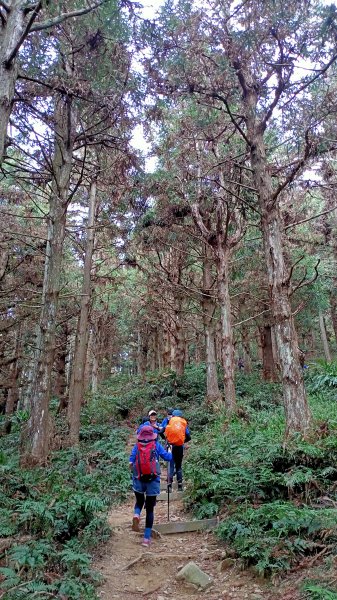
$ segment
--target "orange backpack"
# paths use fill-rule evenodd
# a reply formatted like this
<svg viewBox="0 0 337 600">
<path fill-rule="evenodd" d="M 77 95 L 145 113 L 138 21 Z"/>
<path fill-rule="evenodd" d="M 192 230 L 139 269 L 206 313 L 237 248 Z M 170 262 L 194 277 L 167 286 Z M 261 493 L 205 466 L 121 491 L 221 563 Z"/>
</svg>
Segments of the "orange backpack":
<svg viewBox="0 0 337 600">
<path fill-rule="evenodd" d="M 168 424 L 165 429 L 165 434 L 166 438 L 169 443 L 177 446 L 181 446 L 184 444 L 186 432 L 187 422 L 184 418 L 176 416 L 172 416 Z"/>
</svg>

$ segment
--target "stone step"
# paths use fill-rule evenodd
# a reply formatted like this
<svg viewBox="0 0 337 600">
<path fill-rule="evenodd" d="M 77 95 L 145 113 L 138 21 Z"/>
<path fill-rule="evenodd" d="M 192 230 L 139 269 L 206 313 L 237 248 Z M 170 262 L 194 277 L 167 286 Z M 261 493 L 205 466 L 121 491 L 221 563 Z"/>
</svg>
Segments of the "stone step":
<svg viewBox="0 0 337 600">
<path fill-rule="evenodd" d="M 155 524 L 153 529 L 162 535 L 198 531 L 209 529 L 213 529 L 217 526 L 219 521 L 217 517 L 209 519 L 196 520 L 188 521 L 178 521 L 159 524 Z"/>
<path fill-rule="evenodd" d="M 170 492 L 170 502 L 182 499 L 182 492 L 180 491 L 172 491 L 174 492 Z M 162 491 L 158 497 L 157 495 L 157 501 L 166 501 L 168 500 L 168 496 L 167 491 Z"/>
</svg>

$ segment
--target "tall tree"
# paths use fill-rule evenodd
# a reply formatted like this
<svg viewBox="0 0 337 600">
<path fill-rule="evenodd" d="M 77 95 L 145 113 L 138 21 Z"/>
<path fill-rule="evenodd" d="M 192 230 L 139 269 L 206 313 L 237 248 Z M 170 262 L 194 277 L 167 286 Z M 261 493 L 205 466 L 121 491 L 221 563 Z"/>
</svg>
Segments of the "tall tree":
<svg viewBox="0 0 337 600">
<path fill-rule="evenodd" d="M 89 13 L 103 4 L 103 0 L 87 4 L 85 8 L 71 10 L 69 3 L 63 1 L 58 4 L 57 11 L 53 9 L 50 0 L 44 1 L 40 0 L 29 2 L 22 0 L 1 0 L 0 5 L 0 165 L 2 161 L 6 145 L 6 133 L 15 93 L 15 88 L 18 75 L 18 54 L 27 37 L 32 33 L 49 29 L 62 23 L 68 19 Z M 67 8 L 63 13 L 62 7 Z"/>
</svg>

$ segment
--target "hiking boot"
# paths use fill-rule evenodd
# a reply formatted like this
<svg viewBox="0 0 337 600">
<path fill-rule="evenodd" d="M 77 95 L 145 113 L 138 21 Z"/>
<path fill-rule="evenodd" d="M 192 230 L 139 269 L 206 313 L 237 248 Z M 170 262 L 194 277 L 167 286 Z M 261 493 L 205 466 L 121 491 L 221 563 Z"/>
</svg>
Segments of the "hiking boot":
<svg viewBox="0 0 337 600">
<path fill-rule="evenodd" d="M 151 543 L 150 539 L 146 538 L 144 538 L 141 544 L 141 545 L 145 547 L 149 547 L 150 545 L 150 541 Z"/>
<path fill-rule="evenodd" d="M 139 526 L 140 520 L 140 516 L 136 514 L 133 516 L 132 525 L 132 530 L 136 532 L 139 532 L 140 530 Z"/>
<path fill-rule="evenodd" d="M 178 491 L 182 492 L 183 490 L 183 484 L 180 482 L 178 482 Z"/>
</svg>

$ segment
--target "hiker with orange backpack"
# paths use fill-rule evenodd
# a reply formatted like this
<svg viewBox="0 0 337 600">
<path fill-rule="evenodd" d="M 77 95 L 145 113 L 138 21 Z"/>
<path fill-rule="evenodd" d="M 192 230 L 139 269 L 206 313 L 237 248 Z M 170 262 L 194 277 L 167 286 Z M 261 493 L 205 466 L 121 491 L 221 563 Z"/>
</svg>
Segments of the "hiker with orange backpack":
<svg viewBox="0 0 337 600">
<path fill-rule="evenodd" d="M 136 499 L 132 524 L 132 529 L 138 532 L 139 528 L 141 512 L 145 503 L 146 516 L 144 536 L 142 543 L 143 546 L 149 546 L 151 538 L 153 522 L 154 522 L 154 508 L 156 503 L 156 499 L 160 492 L 160 470 L 159 457 L 169 462 L 172 460 L 172 453 L 167 451 L 161 446 L 157 440 L 157 434 L 150 425 L 144 425 L 137 436 L 137 442 L 133 448 L 128 462 L 133 474 L 133 488 Z"/>
<path fill-rule="evenodd" d="M 182 464 L 184 448 L 184 443 L 190 440 L 191 437 L 187 422 L 183 417 L 182 411 L 178 410 L 173 410 L 172 415 L 165 429 L 165 436 L 168 443 L 172 448 L 172 459 L 169 466 L 168 488 L 168 492 L 172 491 L 172 486 L 174 474 L 176 472 L 178 487 L 178 491 L 182 491 L 183 487 L 182 483 L 183 481 Z"/>
</svg>

